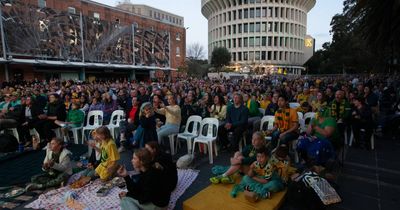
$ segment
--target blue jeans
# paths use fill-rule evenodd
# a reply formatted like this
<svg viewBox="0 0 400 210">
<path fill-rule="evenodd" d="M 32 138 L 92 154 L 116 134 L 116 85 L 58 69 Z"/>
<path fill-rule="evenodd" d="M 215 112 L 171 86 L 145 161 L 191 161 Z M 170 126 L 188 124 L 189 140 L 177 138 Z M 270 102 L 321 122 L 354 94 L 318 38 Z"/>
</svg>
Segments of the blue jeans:
<svg viewBox="0 0 400 210">
<path fill-rule="evenodd" d="M 238 193 L 238 192 L 242 192 L 247 187 L 249 187 L 249 189 L 257 194 L 262 198 L 266 198 L 267 193 L 269 192 L 273 193 L 281 191 L 285 188 L 285 186 L 279 176 L 275 172 L 271 179 L 267 183 L 263 184 L 256 181 L 250 177 L 246 175 L 247 176 L 244 176 L 239 185 L 235 185 L 231 192 L 231 196 L 235 198 Z"/>
<path fill-rule="evenodd" d="M 275 130 L 272 134 L 271 138 L 271 143 L 274 149 L 278 144 L 278 140 L 280 139 L 280 143 L 279 143 L 280 145 L 283 144 L 287 145 L 292 141 L 298 138 L 298 133 L 294 132 L 292 132 L 288 133 L 281 138 L 280 138 L 279 137 L 281 133 L 277 130 Z"/>
<path fill-rule="evenodd" d="M 173 124 L 168 124 L 168 123 L 162 126 L 157 130 L 158 140 L 158 141 L 160 145 L 163 141 L 164 137 L 168 137 L 168 135 L 175 134 L 179 133 L 179 125 Z"/>
</svg>

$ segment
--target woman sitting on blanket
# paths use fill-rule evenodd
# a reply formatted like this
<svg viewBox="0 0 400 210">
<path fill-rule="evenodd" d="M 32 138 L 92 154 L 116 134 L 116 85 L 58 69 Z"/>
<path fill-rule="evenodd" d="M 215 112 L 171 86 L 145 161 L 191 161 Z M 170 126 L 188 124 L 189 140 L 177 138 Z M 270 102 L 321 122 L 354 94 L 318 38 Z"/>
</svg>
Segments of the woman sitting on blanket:
<svg viewBox="0 0 400 210">
<path fill-rule="evenodd" d="M 64 182 L 65 182 L 72 173 L 72 170 L 70 158 L 71 152 L 64 148 L 64 143 L 62 139 L 58 138 L 53 138 L 47 147 L 46 154 L 42 167 L 42 169 L 45 173 L 33 176 L 31 179 L 31 184 L 27 185 L 26 190 L 27 191 L 52 187 L 58 187 Z"/>
<path fill-rule="evenodd" d="M 239 191 L 245 191 L 245 196 L 247 200 L 254 202 L 258 201 L 260 199 L 270 198 L 272 193 L 278 192 L 284 189 L 285 184 L 288 180 L 289 164 L 288 150 L 287 146 L 283 144 L 278 147 L 270 159 L 269 156 L 269 152 L 265 147 L 257 150 L 257 160 L 253 162 L 247 175 L 241 180 L 240 184 L 234 186 L 231 192 L 231 197 L 236 197 Z"/>
<path fill-rule="evenodd" d="M 237 151 L 231 159 L 230 158 L 231 165 L 228 170 L 221 175 L 210 178 L 210 181 L 214 184 L 222 183 L 226 184 L 230 183 L 234 183 L 234 181 L 232 177 L 231 176 L 237 172 L 239 171 L 240 172 L 246 174 L 249 169 L 249 167 L 255 160 L 256 162 L 256 150 L 265 147 L 265 140 L 264 135 L 260 132 L 255 132 L 252 137 L 252 143 L 251 145 L 247 145 L 242 151 L 242 152 Z"/>
<path fill-rule="evenodd" d="M 106 181 L 113 178 L 118 166 L 117 162 L 120 158 L 116 145 L 111 135 L 110 131 L 107 127 L 103 126 L 95 129 L 95 137 L 96 141 L 100 141 L 102 146 L 98 147 L 95 141 L 90 141 L 88 145 L 100 153 L 100 164 L 96 167 L 95 172 L 95 177 L 99 176 L 101 180 Z"/>
<path fill-rule="evenodd" d="M 147 148 L 143 148 L 138 150 L 133 154 L 132 163 L 135 170 L 141 172 L 138 179 L 135 183 L 128 174 L 127 170 L 122 165 L 117 172 L 119 176 L 124 177 L 127 186 L 128 192 L 121 192 L 119 195 L 121 199 L 120 205 L 122 210 L 143 209 L 157 209 L 166 208 L 169 202 L 170 196 L 170 191 L 166 189 L 165 184 L 166 180 L 163 176 L 163 172 L 153 166 L 153 158 L 151 153 Z"/>
<path fill-rule="evenodd" d="M 171 155 L 164 152 L 161 148 L 157 141 L 152 141 L 147 143 L 146 142 L 145 148 L 149 150 L 152 155 L 153 159 L 153 162 L 156 168 L 161 169 L 164 175 L 163 175 L 165 182 L 165 187 L 169 190 L 167 191 L 172 192 L 176 187 L 178 179 L 177 169 L 176 164 L 173 163 Z"/>
</svg>

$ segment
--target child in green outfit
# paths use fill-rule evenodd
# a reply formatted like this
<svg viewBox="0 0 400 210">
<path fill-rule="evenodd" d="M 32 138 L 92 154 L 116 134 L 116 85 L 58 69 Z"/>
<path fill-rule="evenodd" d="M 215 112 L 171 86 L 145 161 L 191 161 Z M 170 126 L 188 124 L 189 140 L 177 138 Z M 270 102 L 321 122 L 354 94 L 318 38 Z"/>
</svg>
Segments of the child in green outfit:
<svg viewBox="0 0 400 210">
<path fill-rule="evenodd" d="M 268 150 L 264 148 L 257 150 L 257 159 L 250 167 L 250 169 L 247 175 L 243 177 L 243 178 L 239 185 L 235 185 L 231 192 L 231 197 L 236 197 L 239 192 L 245 191 L 245 196 L 248 200 L 253 202 L 257 201 L 261 198 L 263 199 L 271 197 L 271 193 L 280 191 L 284 189 L 286 180 L 289 163 L 287 159 L 288 150 L 286 145 L 281 145 L 283 146 L 279 146 L 275 154 L 274 153 L 270 159 L 269 157 Z"/>
<path fill-rule="evenodd" d="M 226 184 L 233 183 L 235 182 L 231 176 L 237 172 L 239 171 L 246 174 L 249 169 L 249 165 L 251 165 L 256 159 L 256 150 L 265 147 L 265 140 L 264 135 L 260 132 L 255 132 L 252 137 L 252 143 L 251 145 L 247 145 L 242 151 L 243 152 L 236 152 L 230 161 L 231 165 L 227 171 L 221 175 L 210 178 L 210 181 L 214 184 L 222 183 Z"/>
</svg>

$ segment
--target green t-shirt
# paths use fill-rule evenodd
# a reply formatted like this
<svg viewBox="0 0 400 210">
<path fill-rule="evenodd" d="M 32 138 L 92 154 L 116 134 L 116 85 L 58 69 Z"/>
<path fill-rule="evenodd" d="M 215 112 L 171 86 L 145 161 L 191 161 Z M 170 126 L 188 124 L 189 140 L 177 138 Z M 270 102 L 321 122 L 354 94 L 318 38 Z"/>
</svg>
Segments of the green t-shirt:
<svg viewBox="0 0 400 210">
<path fill-rule="evenodd" d="M 340 146 L 337 144 L 340 144 L 340 135 L 338 129 L 337 124 L 334 118 L 328 117 L 321 123 L 318 119 L 316 119 L 314 118 L 312 123 L 323 129 L 326 127 L 333 127 L 334 129 L 334 133 L 328 138 L 336 149 L 337 147 L 335 146 Z M 324 136 L 319 133 L 314 131 L 314 135 L 317 137 L 322 139 L 325 138 Z"/>
</svg>

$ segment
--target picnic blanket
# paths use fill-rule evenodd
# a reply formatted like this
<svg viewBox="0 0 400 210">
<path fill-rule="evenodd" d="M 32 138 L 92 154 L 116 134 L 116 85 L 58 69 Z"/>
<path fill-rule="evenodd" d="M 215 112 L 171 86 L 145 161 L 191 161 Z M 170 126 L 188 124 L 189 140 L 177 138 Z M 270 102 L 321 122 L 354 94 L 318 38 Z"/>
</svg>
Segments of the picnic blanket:
<svg viewBox="0 0 400 210">
<path fill-rule="evenodd" d="M 40 209 L 49 209 L 70 210 L 64 200 L 64 195 L 69 191 L 75 191 L 78 196 L 77 201 L 82 204 L 88 209 L 98 210 L 103 209 L 120 209 L 120 200 L 118 194 L 122 191 L 126 191 L 126 189 L 122 189 L 117 187 L 113 187 L 108 194 L 104 197 L 98 197 L 96 193 L 104 184 L 98 179 L 79 189 L 72 189 L 68 186 L 53 190 L 39 196 L 39 198 L 31 203 L 25 206 L 25 208 Z M 170 202 L 168 208 L 171 210 L 175 208 L 176 202 L 189 186 L 191 185 L 198 175 L 198 171 L 189 169 L 185 170 L 178 169 L 178 180 L 177 187 L 171 195 Z M 77 179 L 78 177 L 77 175 L 72 178 Z"/>
</svg>

